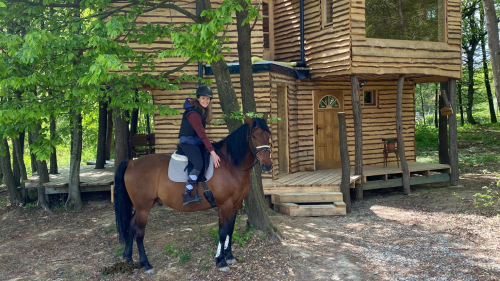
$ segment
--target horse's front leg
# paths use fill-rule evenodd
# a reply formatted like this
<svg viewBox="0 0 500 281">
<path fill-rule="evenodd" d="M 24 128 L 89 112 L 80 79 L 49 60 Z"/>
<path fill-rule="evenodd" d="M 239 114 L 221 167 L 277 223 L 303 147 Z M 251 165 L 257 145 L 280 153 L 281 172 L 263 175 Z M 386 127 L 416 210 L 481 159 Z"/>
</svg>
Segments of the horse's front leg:
<svg viewBox="0 0 500 281">
<path fill-rule="evenodd" d="M 231 241 L 234 228 L 237 211 L 233 210 L 232 205 L 231 208 L 219 208 L 219 242 L 217 250 L 215 257 L 216 265 L 221 271 L 229 271 L 228 263 L 232 265 L 236 263 L 231 251 Z"/>
</svg>

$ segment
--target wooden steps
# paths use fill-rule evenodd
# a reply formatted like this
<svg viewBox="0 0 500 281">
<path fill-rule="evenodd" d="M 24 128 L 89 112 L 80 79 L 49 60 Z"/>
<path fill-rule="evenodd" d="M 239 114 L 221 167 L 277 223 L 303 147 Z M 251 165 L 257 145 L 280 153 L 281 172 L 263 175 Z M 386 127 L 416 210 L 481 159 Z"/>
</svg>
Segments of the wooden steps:
<svg viewBox="0 0 500 281">
<path fill-rule="evenodd" d="M 272 194 L 271 198 L 275 211 L 291 216 L 321 216 L 342 215 L 346 215 L 346 207 L 343 201 L 343 197 L 341 192 L 304 192 L 302 193 L 288 193 Z"/>
</svg>

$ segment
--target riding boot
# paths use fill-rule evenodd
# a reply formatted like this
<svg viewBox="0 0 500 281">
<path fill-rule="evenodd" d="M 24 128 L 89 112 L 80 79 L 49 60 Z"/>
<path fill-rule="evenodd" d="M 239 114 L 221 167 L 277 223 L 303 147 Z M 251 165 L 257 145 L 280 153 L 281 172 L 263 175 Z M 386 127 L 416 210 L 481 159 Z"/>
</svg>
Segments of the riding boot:
<svg viewBox="0 0 500 281">
<path fill-rule="evenodd" d="M 187 187 L 185 193 L 183 196 L 183 205 L 185 206 L 190 204 L 194 202 L 195 201 L 195 197 L 191 195 L 191 189 L 190 191 Z"/>
</svg>

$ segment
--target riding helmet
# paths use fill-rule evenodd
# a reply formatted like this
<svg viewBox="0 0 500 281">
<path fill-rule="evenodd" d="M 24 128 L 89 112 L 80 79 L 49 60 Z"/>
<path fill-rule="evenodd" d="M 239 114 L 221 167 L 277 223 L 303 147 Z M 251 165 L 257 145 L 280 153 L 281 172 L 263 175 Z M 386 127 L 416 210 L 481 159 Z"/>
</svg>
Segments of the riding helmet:
<svg viewBox="0 0 500 281">
<path fill-rule="evenodd" d="M 210 98 L 214 97 L 213 96 L 211 88 L 205 85 L 201 85 L 196 91 L 196 95 L 198 99 L 201 96 L 206 96 Z"/>
</svg>

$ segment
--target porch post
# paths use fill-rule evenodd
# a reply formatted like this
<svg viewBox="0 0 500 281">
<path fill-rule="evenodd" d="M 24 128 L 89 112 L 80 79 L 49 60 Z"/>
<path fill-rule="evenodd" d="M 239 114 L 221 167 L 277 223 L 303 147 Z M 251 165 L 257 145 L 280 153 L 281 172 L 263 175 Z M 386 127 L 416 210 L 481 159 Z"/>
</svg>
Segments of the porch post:
<svg viewBox="0 0 500 281">
<path fill-rule="evenodd" d="M 350 184 L 350 160 L 347 142 L 346 121 L 345 112 L 339 112 L 338 115 L 339 137 L 340 154 L 341 158 L 342 167 L 341 190 L 343 196 L 343 200 L 346 205 L 346 212 L 349 213 L 351 212 Z"/>
<path fill-rule="evenodd" d="M 438 142 L 438 146 L 439 164 L 450 164 L 449 160 L 448 145 L 448 120 L 447 116 L 440 114 L 440 109 L 446 106 L 442 96 L 439 99 L 439 107 L 438 111 L 439 117 Z M 448 86 L 448 81 L 445 82 L 440 82 L 440 92 L 441 94 L 444 90 L 446 95 L 448 94 L 449 90 Z"/>
<path fill-rule="evenodd" d="M 397 147 L 401 164 L 402 170 L 403 181 L 404 193 L 406 195 L 410 193 L 410 183 L 409 176 L 410 176 L 405 154 L 404 139 L 403 140 L 402 109 L 403 91 L 404 81 L 404 75 L 400 75 L 398 80 L 397 89 L 397 95 L 396 116 L 396 120 L 397 142 Z"/>
<path fill-rule="evenodd" d="M 450 182 L 453 187 L 459 179 L 458 158 L 457 133 L 456 105 L 456 80 L 452 78 L 449 81 L 449 102 L 451 106 L 453 113 L 448 117 L 449 127 L 449 154 L 451 170 Z"/>
<path fill-rule="evenodd" d="M 355 185 L 355 196 L 357 200 L 363 200 L 363 159 L 362 136 L 362 110 L 360 102 L 360 92 L 358 79 L 356 75 L 351 75 L 351 93 L 353 116 L 354 125 L 355 141 L 355 175 L 360 175 L 361 177 L 360 184 Z"/>
</svg>

